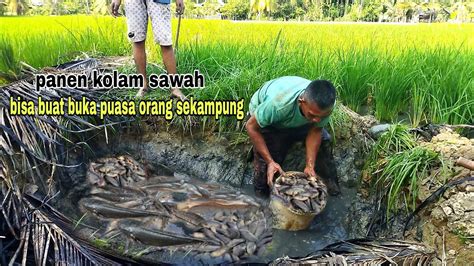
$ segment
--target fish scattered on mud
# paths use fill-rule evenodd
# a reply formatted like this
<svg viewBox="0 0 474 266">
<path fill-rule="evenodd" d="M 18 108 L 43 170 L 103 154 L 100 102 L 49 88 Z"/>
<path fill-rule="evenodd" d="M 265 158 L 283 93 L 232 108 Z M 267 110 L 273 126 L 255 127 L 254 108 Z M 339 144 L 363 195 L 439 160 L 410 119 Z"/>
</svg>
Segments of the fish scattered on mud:
<svg viewBox="0 0 474 266">
<path fill-rule="evenodd" d="M 165 213 L 161 213 L 153 211 L 146 211 L 126 208 L 118 207 L 104 201 L 93 199 L 83 199 L 82 202 L 82 206 L 87 210 L 101 217 L 108 218 L 122 218 L 141 217 L 158 216 L 165 217 L 169 217 L 169 215 Z"/>
</svg>

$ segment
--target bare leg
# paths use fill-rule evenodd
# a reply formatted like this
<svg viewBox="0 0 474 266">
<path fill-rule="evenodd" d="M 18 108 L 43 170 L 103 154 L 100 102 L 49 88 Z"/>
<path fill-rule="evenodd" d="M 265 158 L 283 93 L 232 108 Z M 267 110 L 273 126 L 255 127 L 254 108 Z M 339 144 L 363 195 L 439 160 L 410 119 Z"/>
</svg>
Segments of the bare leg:
<svg viewBox="0 0 474 266">
<path fill-rule="evenodd" d="M 148 86 L 146 70 L 146 58 L 145 45 L 145 41 L 141 41 L 143 42 L 137 42 L 133 43 L 133 55 L 137 70 L 138 73 L 143 75 L 145 80 L 144 87 L 145 88 L 140 89 L 136 96 L 139 97 L 143 97 L 147 91 L 148 90 Z"/>
<path fill-rule="evenodd" d="M 168 74 L 177 74 L 176 63 L 176 61 L 173 49 L 171 45 L 167 46 L 161 46 L 161 52 L 163 60 L 163 63 L 166 69 Z M 186 99 L 186 98 L 179 88 L 172 88 L 171 91 L 172 96 L 174 96 L 182 100 Z"/>
</svg>

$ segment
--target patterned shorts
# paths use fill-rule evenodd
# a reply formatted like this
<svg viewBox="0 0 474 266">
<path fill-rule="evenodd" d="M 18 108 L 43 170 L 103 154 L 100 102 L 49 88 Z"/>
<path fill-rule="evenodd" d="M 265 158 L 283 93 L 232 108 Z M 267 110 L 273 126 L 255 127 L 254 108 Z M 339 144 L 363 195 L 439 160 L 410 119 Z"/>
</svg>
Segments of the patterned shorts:
<svg viewBox="0 0 474 266">
<path fill-rule="evenodd" d="M 164 4 L 156 3 L 152 0 L 125 0 L 125 14 L 127 19 L 128 33 L 128 37 L 131 42 L 140 42 L 145 40 L 146 38 L 148 22 L 148 17 L 150 17 L 151 21 L 154 39 L 155 42 L 163 46 L 167 46 L 172 45 L 171 16 L 170 4 Z"/>
</svg>

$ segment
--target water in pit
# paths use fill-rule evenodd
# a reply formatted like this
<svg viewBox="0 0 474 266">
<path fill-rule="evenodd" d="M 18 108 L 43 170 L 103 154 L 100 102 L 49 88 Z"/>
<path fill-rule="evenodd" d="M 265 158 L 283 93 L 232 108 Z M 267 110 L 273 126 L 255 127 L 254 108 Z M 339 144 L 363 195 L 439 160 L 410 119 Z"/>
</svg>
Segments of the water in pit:
<svg viewBox="0 0 474 266">
<path fill-rule="evenodd" d="M 348 235 L 345 223 L 350 204 L 355 197 L 355 189 L 343 189 L 341 196 L 329 198 L 326 207 L 323 212 L 316 216 L 309 229 L 303 231 L 295 232 L 280 230 L 273 230 L 273 235 L 272 242 L 266 247 L 266 251 L 259 257 L 254 256 L 246 261 L 259 262 L 268 262 L 282 256 L 289 256 L 293 257 L 304 256 L 329 244 L 339 240 L 346 239 Z M 211 263 L 219 263 L 219 260 L 207 260 L 202 258 L 196 259 L 195 254 L 186 252 L 186 250 L 175 250 L 166 248 L 162 249 L 154 249 L 159 252 L 149 252 L 143 258 L 149 261 L 184 264 Z M 190 184 L 204 187 L 219 186 L 214 190 L 209 190 L 219 192 L 222 188 L 229 193 L 224 193 L 224 197 L 239 194 L 248 196 L 255 198 L 252 184 L 239 188 L 233 187 L 222 184 L 210 183 L 200 179 L 181 175 L 175 173 L 174 176 L 179 179 L 182 184 Z M 271 219 L 268 207 L 269 199 L 257 199 L 256 201 L 260 203 L 261 209 L 265 210 L 264 215 L 259 218 L 267 221 L 267 230 L 270 230 L 271 224 Z M 95 225 L 103 229 L 110 226 L 111 219 L 94 218 L 92 216 L 88 216 Z M 130 220 L 144 222 L 139 226 L 156 228 L 156 224 L 160 221 L 151 220 L 147 222 L 142 218 Z M 194 209 L 207 220 L 212 219 L 213 213 L 201 207 Z M 184 232 L 180 227 L 170 223 L 165 230 L 181 235 L 188 232 Z M 142 245 L 132 241 L 132 249 L 138 250 L 153 249 L 153 246 Z M 122 234 L 114 239 L 109 241 L 119 245 L 128 239 Z M 173 187 L 171 190 L 174 195 L 177 193 L 178 187 Z M 179 203 L 181 199 L 171 197 Z M 136 208 L 143 208 L 142 205 Z M 110 181 L 110 177 L 106 180 Z M 166 196 L 163 200 L 167 200 Z"/>
</svg>

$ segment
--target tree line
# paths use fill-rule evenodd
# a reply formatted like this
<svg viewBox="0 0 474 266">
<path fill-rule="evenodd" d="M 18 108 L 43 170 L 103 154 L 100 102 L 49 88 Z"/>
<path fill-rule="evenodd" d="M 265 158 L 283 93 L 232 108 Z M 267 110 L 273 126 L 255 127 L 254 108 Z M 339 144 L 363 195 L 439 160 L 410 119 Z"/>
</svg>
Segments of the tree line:
<svg viewBox="0 0 474 266">
<path fill-rule="evenodd" d="M 474 21 L 474 2 L 470 1 L 436 0 L 427 0 L 403 1 L 397 0 L 185 0 L 186 8 L 184 16 L 190 18 L 217 18 L 239 20 L 253 19 L 260 20 L 287 20 L 310 21 L 358 21 L 381 22 L 442 22 L 446 21 L 469 22 Z M 111 0 L 0 0 L 0 15 L 56 15 L 79 14 L 107 14 Z"/>
</svg>

